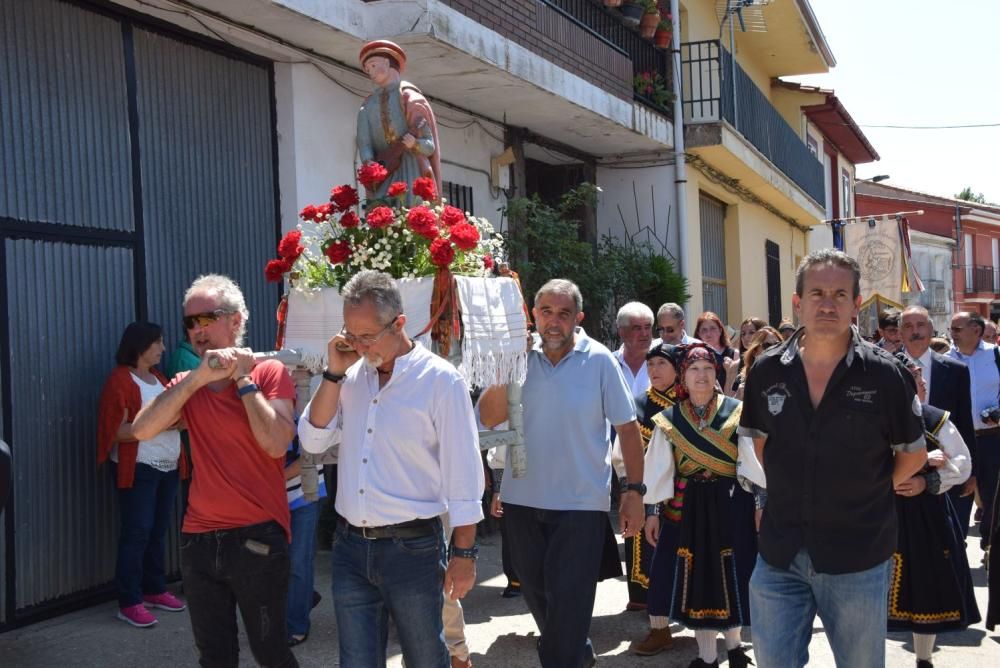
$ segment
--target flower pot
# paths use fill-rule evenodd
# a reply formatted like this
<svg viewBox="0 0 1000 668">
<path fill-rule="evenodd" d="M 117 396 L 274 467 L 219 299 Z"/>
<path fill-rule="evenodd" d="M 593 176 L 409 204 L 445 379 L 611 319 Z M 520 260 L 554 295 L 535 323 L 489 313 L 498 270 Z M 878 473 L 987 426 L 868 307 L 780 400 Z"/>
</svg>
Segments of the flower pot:
<svg viewBox="0 0 1000 668">
<path fill-rule="evenodd" d="M 654 35 L 654 46 L 665 49 L 670 48 L 672 39 L 672 32 L 668 30 L 657 29 Z"/>
<path fill-rule="evenodd" d="M 623 22 L 627 25 L 634 26 L 638 25 L 645 11 L 644 6 L 633 4 L 624 4 L 619 8 L 623 18 Z"/>
<path fill-rule="evenodd" d="M 623 0 L 603 0 L 604 6 L 611 8 L 616 8 L 622 5 Z"/>
<path fill-rule="evenodd" d="M 643 39 L 652 39 L 654 36 L 660 21 L 660 17 L 659 12 L 647 12 L 642 15 L 639 24 L 640 34 Z"/>
</svg>

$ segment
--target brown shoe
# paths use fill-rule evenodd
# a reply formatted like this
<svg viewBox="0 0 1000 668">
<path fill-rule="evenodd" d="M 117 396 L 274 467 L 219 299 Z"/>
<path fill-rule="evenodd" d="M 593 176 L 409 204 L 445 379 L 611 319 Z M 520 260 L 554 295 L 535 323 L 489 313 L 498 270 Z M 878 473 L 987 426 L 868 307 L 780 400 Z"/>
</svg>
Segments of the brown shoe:
<svg viewBox="0 0 1000 668">
<path fill-rule="evenodd" d="M 452 668 L 472 668 L 471 658 L 465 659 L 464 660 L 456 656 L 451 656 L 450 659 Z"/>
<path fill-rule="evenodd" d="M 633 653 L 642 656 L 651 656 L 659 653 L 672 647 L 673 641 L 669 627 L 661 629 L 651 629 L 647 637 L 642 641 L 633 645 L 632 649 Z"/>
</svg>

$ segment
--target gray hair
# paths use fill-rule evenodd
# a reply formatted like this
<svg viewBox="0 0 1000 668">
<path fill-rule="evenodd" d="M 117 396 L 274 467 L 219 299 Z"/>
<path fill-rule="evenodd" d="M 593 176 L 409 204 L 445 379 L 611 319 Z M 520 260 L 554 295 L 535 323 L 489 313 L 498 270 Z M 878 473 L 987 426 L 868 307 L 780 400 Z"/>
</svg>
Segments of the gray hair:
<svg viewBox="0 0 1000 668">
<path fill-rule="evenodd" d="M 652 324 L 654 317 L 652 310 L 644 303 L 633 301 L 622 306 L 617 313 L 616 320 L 617 327 L 622 328 L 628 326 L 630 320 L 635 320 L 640 319 L 646 321 Z"/>
<path fill-rule="evenodd" d="M 906 307 L 901 313 L 900 317 L 909 313 L 918 313 L 922 315 L 929 321 L 931 320 L 928 310 L 924 307 L 918 304 L 914 304 Z"/>
<path fill-rule="evenodd" d="M 656 314 L 656 320 L 658 321 L 661 316 L 666 315 L 675 320 L 680 322 L 685 320 L 685 314 L 683 308 L 679 305 L 675 303 L 665 303 L 660 306 Z"/>
<path fill-rule="evenodd" d="M 388 323 L 404 311 L 401 294 L 394 280 L 389 274 L 373 270 L 365 270 L 354 275 L 341 289 L 341 295 L 345 303 L 357 306 L 366 301 L 372 304 L 376 309 L 380 321 Z"/>
<path fill-rule="evenodd" d="M 236 346 L 243 346 L 249 314 L 242 291 L 234 280 L 226 276 L 217 274 L 208 274 L 197 277 L 185 293 L 183 300 L 183 305 L 185 309 L 189 301 L 199 293 L 215 293 L 219 299 L 219 308 L 231 312 L 241 314 L 241 320 L 235 343 Z"/>
<path fill-rule="evenodd" d="M 853 291 L 852 298 L 860 296 L 860 282 L 861 270 L 857 261 L 842 251 L 828 248 L 811 252 L 802 260 L 796 271 L 796 294 L 803 297 L 805 273 L 818 266 L 829 265 L 848 270 L 853 274 Z"/>
<path fill-rule="evenodd" d="M 577 312 L 582 311 L 583 302 L 582 295 L 577 285 L 570 280 L 557 278 L 549 280 L 536 292 L 534 299 L 536 304 L 541 297 L 546 294 L 553 294 L 567 296 L 572 298 L 576 307 Z"/>
</svg>

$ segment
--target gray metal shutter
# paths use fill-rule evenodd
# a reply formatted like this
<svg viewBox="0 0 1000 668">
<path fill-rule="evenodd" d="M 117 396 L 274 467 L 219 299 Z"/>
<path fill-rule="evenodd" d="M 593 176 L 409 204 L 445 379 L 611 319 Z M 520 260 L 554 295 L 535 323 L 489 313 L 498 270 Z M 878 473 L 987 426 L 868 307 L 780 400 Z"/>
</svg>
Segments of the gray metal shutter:
<svg viewBox="0 0 1000 668">
<path fill-rule="evenodd" d="M 703 293 L 703 310 L 715 312 L 724 323 L 728 323 L 725 240 L 725 205 L 711 197 L 701 193 L 699 199 Z"/>
</svg>

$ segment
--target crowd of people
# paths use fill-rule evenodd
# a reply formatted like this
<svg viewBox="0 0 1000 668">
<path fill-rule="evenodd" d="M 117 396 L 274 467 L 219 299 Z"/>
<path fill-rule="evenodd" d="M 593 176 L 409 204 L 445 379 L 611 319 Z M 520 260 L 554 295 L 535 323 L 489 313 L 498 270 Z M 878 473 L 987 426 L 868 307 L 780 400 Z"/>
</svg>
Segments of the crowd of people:
<svg viewBox="0 0 1000 668">
<path fill-rule="evenodd" d="M 621 346 L 613 351 L 585 333 L 582 294 L 571 281 L 554 278 L 533 294 L 533 323 L 522 395 L 527 471 L 506 475 L 512 454 L 499 447 L 484 456 L 492 473 L 490 510 L 500 520 L 506 597 L 521 596 L 538 627 L 537 654 L 543 668 L 593 666 L 598 661 L 589 637 L 598 580 L 622 574 L 610 514 L 613 500 L 624 541 L 628 610 L 646 611 L 650 626 L 631 651 L 648 656 L 672 649 L 671 622 L 692 630 L 698 645 L 691 667 L 718 666 L 717 635 L 722 635 L 729 666 L 804 666 L 818 614 L 839 666 L 883 666 L 886 630 L 911 631 L 918 668 L 930 667 L 936 636 L 980 621 L 965 550 L 975 499 L 981 509 L 980 540 L 988 548 L 1000 462 L 1000 353 L 982 316 L 964 311 L 951 317 L 950 340 L 939 353 L 929 313 L 919 305 L 880 314 L 878 341 L 866 343 L 852 324 L 860 306 L 859 269 L 855 260 L 832 249 L 807 255 L 795 275 L 794 316 L 774 328 L 752 316 L 731 331 L 715 313 L 701 313 L 689 335 L 682 306 L 627 303 L 616 315 Z M 183 295 L 186 346 L 168 378 L 156 371 L 163 351 L 162 330 L 151 323 L 132 323 L 124 333 L 100 406 L 99 459 L 112 462 L 122 515 L 116 573 L 120 618 L 136 627 L 156 624 L 149 608 L 188 612 L 201 666 L 233 666 L 238 663 L 237 608 L 256 662 L 265 666 L 296 666 L 292 648 L 309 636 L 309 610 L 322 598 L 311 585 L 318 505 L 302 498 L 299 453 L 336 452 L 336 528 L 332 542 L 332 591 L 342 666 L 385 666 L 390 619 L 409 667 L 471 667 L 460 600 L 476 585 L 477 534 L 486 486 L 479 431 L 505 428 L 508 408 L 505 387 L 469 388 L 456 368 L 407 335 L 401 295 L 389 275 L 365 270 L 344 285 L 344 328 L 330 338 L 322 381 L 298 417 L 292 378 L 278 361 L 257 362 L 242 342 L 249 314 L 238 286 L 225 276 L 202 276 Z M 180 542 L 184 601 L 165 590 L 164 555 L 169 514 L 182 479 L 190 477 Z M 999 583 L 992 588 L 987 625 L 1000 621 Z"/>
</svg>

